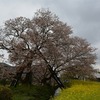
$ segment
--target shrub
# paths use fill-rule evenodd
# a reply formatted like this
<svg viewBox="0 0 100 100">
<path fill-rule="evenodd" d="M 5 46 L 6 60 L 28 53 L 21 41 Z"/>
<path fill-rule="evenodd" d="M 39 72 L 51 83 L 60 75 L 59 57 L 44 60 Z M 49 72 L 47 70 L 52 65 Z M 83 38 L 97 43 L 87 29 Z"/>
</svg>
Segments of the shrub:
<svg viewBox="0 0 100 100">
<path fill-rule="evenodd" d="M 9 88 L 5 87 L 1 87 L 0 90 L 0 100 L 12 100 L 12 92 Z"/>
<path fill-rule="evenodd" d="M 0 84 L 4 85 L 5 87 L 6 83 L 6 79 L 2 79 L 1 81 L 0 79 Z"/>
<path fill-rule="evenodd" d="M 13 100 L 49 100 L 50 96 L 53 95 L 54 91 L 53 87 L 51 86 L 46 85 L 48 86 L 44 85 L 46 86 L 36 85 L 38 86 L 34 85 L 30 86 L 32 87 L 25 85 L 20 85 L 15 88 L 15 87 L 10 88 L 14 91 L 13 92 L 14 96 L 13 94 Z"/>
</svg>

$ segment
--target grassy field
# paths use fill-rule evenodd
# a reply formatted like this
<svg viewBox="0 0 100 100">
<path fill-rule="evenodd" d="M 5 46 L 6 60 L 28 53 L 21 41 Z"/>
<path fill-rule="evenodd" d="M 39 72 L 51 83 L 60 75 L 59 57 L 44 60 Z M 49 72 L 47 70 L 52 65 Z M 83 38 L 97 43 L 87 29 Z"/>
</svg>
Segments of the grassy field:
<svg viewBox="0 0 100 100">
<path fill-rule="evenodd" d="M 59 95 L 52 99 L 50 99 L 51 100 L 100 100 L 100 83 L 98 82 L 84 81 L 72 80 L 71 83 L 71 85 L 69 85 L 70 87 L 63 90 L 61 92 Z M 54 94 L 54 89 L 50 88 L 52 87 L 44 86 L 33 86 L 29 87 L 31 86 L 20 85 L 20 86 L 10 88 L 13 94 L 12 99 L 13 100 L 48 100 L 52 94 L 53 92 Z M 0 88 L 2 88 L 2 85 L 0 85 Z M 7 85 L 6 87 L 8 87 Z"/>
<path fill-rule="evenodd" d="M 85 81 L 87 82 L 82 81 L 78 81 L 74 80 L 73 82 L 72 80 L 72 86 L 69 88 L 67 88 L 61 91 L 61 93 L 59 94 L 60 95 L 56 97 L 52 100 L 100 100 L 100 83 L 99 82 L 95 82 Z"/>
</svg>

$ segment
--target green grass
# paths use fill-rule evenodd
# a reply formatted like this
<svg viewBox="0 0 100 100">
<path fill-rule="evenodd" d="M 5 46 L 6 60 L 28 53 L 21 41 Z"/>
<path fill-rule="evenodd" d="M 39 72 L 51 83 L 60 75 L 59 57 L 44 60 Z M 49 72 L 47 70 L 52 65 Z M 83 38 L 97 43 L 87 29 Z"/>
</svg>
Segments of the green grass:
<svg viewBox="0 0 100 100">
<path fill-rule="evenodd" d="M 59 94 L 60 95 L 56 97 L 52 100 L 100 100 L 100 83 L 99 82 L 95 82 L 85 81 L 87 82 L 82 81 L 78 81 L 74 80 L 73 82 L 72 80 L 72 86 L 69 88 L 67 88 L 61 91 L 61 93 Z"/>
</svg>

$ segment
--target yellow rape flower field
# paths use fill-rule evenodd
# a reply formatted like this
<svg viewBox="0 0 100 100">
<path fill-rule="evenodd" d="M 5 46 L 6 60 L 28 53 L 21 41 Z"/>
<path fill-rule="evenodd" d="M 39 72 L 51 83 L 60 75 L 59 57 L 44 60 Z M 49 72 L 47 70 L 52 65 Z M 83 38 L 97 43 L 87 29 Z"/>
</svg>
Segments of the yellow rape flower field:
<svg viewBox="0 0 100 100">
<path fill-rule="evenodd" d="M 53 99 L 55 100 L 100 100 L 100 83 L 98 82 L 84 81 L 86 82 L 82 81 L 78 81 L 74 80 L 73 82 L 72 80 L 72 86 L 69 88 L 65 88 L 67 89 L 62 90 L 60 94 Z"/>
</svg>

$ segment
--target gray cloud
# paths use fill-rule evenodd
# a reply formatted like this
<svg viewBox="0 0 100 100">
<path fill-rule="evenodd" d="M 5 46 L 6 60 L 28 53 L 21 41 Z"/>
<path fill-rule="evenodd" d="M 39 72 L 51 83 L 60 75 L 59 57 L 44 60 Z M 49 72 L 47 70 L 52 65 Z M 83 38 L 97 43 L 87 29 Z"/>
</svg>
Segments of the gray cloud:
<svg viewBox="0 0 100 100">
<path fill-rule="evenodd" d="M 53 12 L 57 14 L 60 19 L 61 20 L 68 23 L 72 28 L 73 30 L 73 34 L 87 39 L 91 44 L 93 46 L 97 48 L 98 48 L 97 52 L 96 52 L 98 56 L 97 64 L 99 64 L 100 66 L 100 60 L 99 62 L 100 56 L 100 39 L 99 41 L 100 33 L 100 0 L 0 0 L 0 14 L 1 12 L 0 21 L 0 25 L 6 20 L 20 16 L 22 16 L 32 18 L 34 16 L 34 12 L 38 9 L 42 8 L 48 8 Z"/>
<path fill-rule="evenodd" d="M 42 0 L 38 0 L 40 3 L 36 2 L 32 2 L 35 0 L 25 0 L 27 1 L 23 0 L 8 0 L 10 1 L 4 0 L 0 0 L 0 10 L 1 14 L 0 19 L 0 24 L 2 24 L 2 22 L 6 21 L 4 20 L 8 20 L 8 19 L 17 17 L 22 16 L 29 17 L 33 17 L 34 13 L 37 9 L 41 8 L 41 3 L 40 1 Z"/>
</svg>

